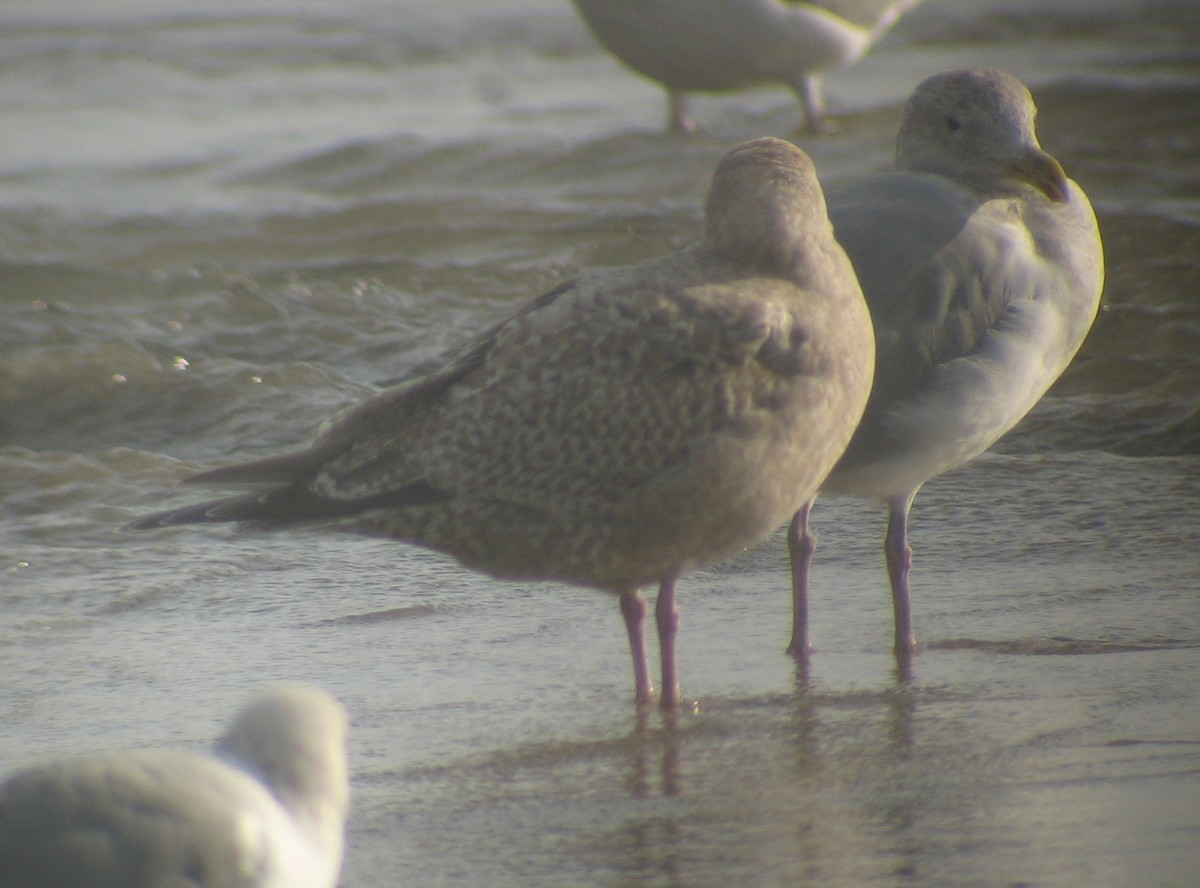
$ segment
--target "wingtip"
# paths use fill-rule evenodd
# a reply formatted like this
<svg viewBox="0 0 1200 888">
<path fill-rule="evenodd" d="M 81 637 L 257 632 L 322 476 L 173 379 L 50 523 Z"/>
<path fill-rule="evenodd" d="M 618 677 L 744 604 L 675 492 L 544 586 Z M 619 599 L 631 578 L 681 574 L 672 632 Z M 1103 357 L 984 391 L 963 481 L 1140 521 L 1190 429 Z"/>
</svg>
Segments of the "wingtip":
<svg viewBox="0 0 1200 888">
<path fill-rule="evenodd" d="M 123 525 L 118 529 L 122 532 L 136 532 L 164 528 L 189 522 L 172 520 L 175 511 L 157 513 L 140 518 Z"/>
<path fill-rule="evenodd" d="M 128 532 L 133 532 L 153 529 L 162 526 L 157 515 L 152 515 L 140 518 L 122 525 L 118 529 L 121 533 Z"/>
<path fill-rule="evenodd" d="M 223 501 L 209 500 L 209 501 L 151 514 L 127 523 L 121 527 L 121 531 L 140 531 L 164 528 L 189 524 L 223 522 L 231 519 L 218 516 L 213 509 Z"/>
</svg>

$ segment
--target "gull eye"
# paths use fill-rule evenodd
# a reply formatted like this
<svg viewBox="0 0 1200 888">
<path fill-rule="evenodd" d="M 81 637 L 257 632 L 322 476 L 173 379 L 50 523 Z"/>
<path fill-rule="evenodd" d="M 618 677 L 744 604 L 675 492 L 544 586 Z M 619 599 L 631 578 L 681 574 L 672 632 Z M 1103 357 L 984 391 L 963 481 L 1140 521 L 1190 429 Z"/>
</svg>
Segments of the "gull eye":
<svg viewBox="0 0 1200 888">
<path fill-rule="evenodd" d="M 950 131 L 958 131 L 961 127 L 961 123 L 954 115 L 949 115 L 944 118 L 945 124 Z"/>
</svg>

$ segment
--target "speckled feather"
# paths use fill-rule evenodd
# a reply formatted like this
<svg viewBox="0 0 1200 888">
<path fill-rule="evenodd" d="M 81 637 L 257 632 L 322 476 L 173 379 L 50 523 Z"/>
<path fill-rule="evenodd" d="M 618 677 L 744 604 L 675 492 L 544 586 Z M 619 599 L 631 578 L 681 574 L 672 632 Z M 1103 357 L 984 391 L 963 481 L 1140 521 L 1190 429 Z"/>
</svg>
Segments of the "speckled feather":
<svg viewBox="0 0 1200 888">
<path fill-rule="evenodd" d="M 732 150 L 717 169 L 708 202 L 705 240 L 698 246 L 630 268 L 596 270 L 559 286 L 481 336 L 438 372 L 398 384 L 336 416 L 302 452 L 197 476 L 196 483 L 267 485 L 265 490 L 146 518 L 134 527 L 235 519 L 274 527 L 308 523 L 402 539 L 451 553 L 465 564 L 500 577 L 566 580 L 619 593 L 728 556 L 770 534 L 819 484 L 844 448 L 862 412 L 873 370 L 873 336 L 857 281 L 833 235 L 810 161 L 798 149 L 777 139 L 760 139 Z"/>
</svg>

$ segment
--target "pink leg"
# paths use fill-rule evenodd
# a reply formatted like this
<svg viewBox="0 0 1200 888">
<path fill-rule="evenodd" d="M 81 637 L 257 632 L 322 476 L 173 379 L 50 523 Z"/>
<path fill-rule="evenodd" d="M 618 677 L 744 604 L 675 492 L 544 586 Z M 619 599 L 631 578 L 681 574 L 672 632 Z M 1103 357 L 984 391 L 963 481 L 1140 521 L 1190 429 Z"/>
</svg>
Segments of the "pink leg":
<svg viewBox="0 0 1200 888">
<path fill-rule="evenodd" d="M 808 622 L 808 598 L 809 572 L 817 541 L 816 536 L 809 530 L 809 518 L 813 501 L 804 504 L 794 517 L 789 527 L 787 537 L 791 565 L 793 604 L 793 623 L 791 640 L 786 651 L 799 659 L 807 658 L 811 650 Z"/>
<path fill-rule="evenodd" d="M 668 90 L 668 131 L 675 133 L 691 133 L 696 129 L 695 125 L 688 115 L 686 96 L 682 91 Z"/>
<path fill-rule="evenodd" d="M 810 135 L 820 135 L 832 129 L 824 119 L 819 78 L 815 75 L 806 75 L 801 77 L 793 83 L 793 87 L 803 105 L 805 113 L 805 120 L 802 128 L 804 132 Z"/>
<path fill-rule="evenodd" d="M 620 608 L 625 621 L 633 663 L 635 679 L 635 701 L 640 705 L 652 702 L 654 698 L 654 690 L 649 673 L 644 634 L 644 626 L 646 611 L 646 602 L 635 588 L 620 594 Z"/>
<path fill-rule="evenodd" d="M 675 605 L 675 575 L 668 575 L 661 582 L 656 602 L 656 620 L 660 646 L 662 677 L 662 691 L 660 706 L 664 709 L 673 709 L 678 706 L 680 695 L 677 675 L 675 642 L 679 619 L 678 611 Z"/>
<path fill-rule="evenodd" d="M 913 491 L 889 500 L 889 521 L 885 544 L 885 552 L 892 591 L 895 633 L 895 651 L 898 661 L 907 660 L 916 650 L 916 641 L 912 626 L 908 577 L 912 561 L 912 551 L 907 542 L 907 517 L 917 491 Z"/>
</svg>

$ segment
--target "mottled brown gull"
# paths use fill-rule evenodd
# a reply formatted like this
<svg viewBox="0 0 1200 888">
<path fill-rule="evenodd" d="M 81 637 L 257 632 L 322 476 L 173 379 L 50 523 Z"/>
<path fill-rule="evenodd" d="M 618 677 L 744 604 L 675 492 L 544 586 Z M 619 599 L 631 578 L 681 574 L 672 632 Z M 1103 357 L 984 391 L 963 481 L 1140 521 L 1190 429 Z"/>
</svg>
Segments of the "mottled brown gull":
<svg viewBox="0 0 1200 888">
<path fill-rule="evenodd" d="M 811 497 L 848 442 L 866 401 L 873 369 L 873 338 L 866 306 L 847 258 L 834 239 L 819 184 L 807 155 L 785 141 L 765 138 L 743 144 L 725 155 L 713 175 L 701 244 L 636 266 L 595 271 L 565 282 L 482 335 L 442 369 L 385 390 L 333 418 L 306 449 L 259 462 L 222 468 L 191 479 L 195 483 L 253 486 L 251 493 L 162 513 L 133 523 L 134 529 L 207 521 L 241 521 L 264 527 L 316 525 L 405 540 L 449 553 L 466 565 L 500 578 L 565 581 L 618 594 L 629 634 L 638 701 L 653 699 L 642 631 L 646 607 L 638 588 L 656 583 L 664 707 L 677 703 L 674 589 L 679 574 L 734 554 L 766 537 Z"/>
<path fill-rule="evenodd" d="M 1097 314 L 1104 278 L 1102 246 L 1096 219 L 1086 194 L 1039 145 L 1034 126 L 1036 109 L 1028 89 L 1012 75 L 994 69 L 970 69 L 935 75 L 919 85 L 905 107 L 897 144 L 896 171 L 863 181 L 829 198 L 836 235 L 855 265 L 875 323 L 878 359 L 874 387 L 860 428 L 821 491 L 884 500 L 890 513 L 885 549 L 894 607 L 895 649 L 903 669 L 916 644 L 912 626 L 908 578 L 912 556 L 907 540 L 908 514 L 917 492 L 928 479 L 975 458 L 1015 425 L 1035 404 L 1075 357 Z M 798 512 L 788 533 L 793 567 L 794 624 L 790 651 L 802 656 L 809 650 L 807 619 L 808 572 L 816 541 L 808 526 L 811 501 Z"/>
<path fill-rule="evenodd" d="M 334 888 L 340 870 L 348 795 L 345 715 L 340 705 L 323 692 L 305 685 L 282 685 L 257 698 L 239 715 L 212 755 L 182 750 L 142 750 L 93 755 L 32 766 L 0 782 L 0 888 L 164 888 L 178 885 L 199 888 Z"/>
<path fill-rule="evenodd" d="M 805 127 L 813 134 L 823 129 L 822 102 L 819 72 L 855 63 L 909 10 L 924 0 L 694 0 L 572 0 L 596 40 L 627 66 L 664 86 L 669 98 L 668 128 L 679 132 L 693 128 L 686 110 L 686 92 L 725 92 L 772 84 L 791 86 L 805 109 Z"/>
</svg>

